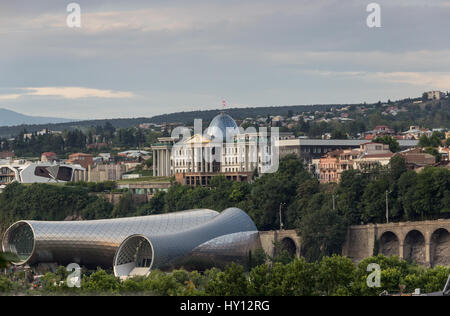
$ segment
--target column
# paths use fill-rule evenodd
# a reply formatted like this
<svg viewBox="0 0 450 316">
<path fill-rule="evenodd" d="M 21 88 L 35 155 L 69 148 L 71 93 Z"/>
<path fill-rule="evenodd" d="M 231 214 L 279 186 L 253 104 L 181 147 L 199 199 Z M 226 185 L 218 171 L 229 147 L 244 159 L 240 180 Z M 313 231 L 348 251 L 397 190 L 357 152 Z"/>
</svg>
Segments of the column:
<svg viewBox="0 0 450 316">
<path fill-rule="evenodd" d="M 209 157 L 209 172 L 211 173 L 213 172 L 213 168 L 212 153 L 212 149 L 210 146 L 208 151 Z"/>
<path fill-rule="evenodd" d="M 153 150 L 152 154 L 153 162 L 153 167 L 152 172 L 153 170 L 153 175 L 155 178 L 156 174 L 156 150 Z"/>
<path fill-rule="evenodd" d="M 200 149 L 200 156 L 201 168 L 201 172 L 204 172 L 204 158 L 203 160 L 204 149 L 202 146 Z"/>
<path fill-rule="evenodd" d="M 427 267 L 431 267 L 431 243 L 428 241 L 426 241 L 425 244 L 425 262 Z"/>
<path fill-rule="evenodd" d="M 400 259 L 404 259 L 404 245 L 403 241 L 399 241 L 399 257 Z"/>
<path fill-rule="evenodd" d="M 194 159 L 195 157 L 195 149 L 193 145 L 192 144 L 190 149 L 191 151 L 190 156 L 191 154 L 191 172 L 195 172 L 195 163 L 194 165 L 195 161 Z"/>
<path fill-rule="evenodd" d="M 163 172 L 163 168 L 162 151 L 160 150 L 158 150 L 158 166 L 159 164 L 158 172 L 158 176 L 160 176 L 161 177 Z"/>
<path fill-rule="evenodd" d="M 167 176 L 167 165 L 166 150 L 162 150 L 163 157 L 162 161 L 163 159 L 163 174 L 162 174 L 163 176 Z"/>
<path fill-rule="evenodd" d="M 166 155 L 167 175 L 168 176 L 170 177 L 171 175 L 170 168 L 171 170 L 170 159 L 170 151 L 168 148 L 166 151 Z"/>
</svg>

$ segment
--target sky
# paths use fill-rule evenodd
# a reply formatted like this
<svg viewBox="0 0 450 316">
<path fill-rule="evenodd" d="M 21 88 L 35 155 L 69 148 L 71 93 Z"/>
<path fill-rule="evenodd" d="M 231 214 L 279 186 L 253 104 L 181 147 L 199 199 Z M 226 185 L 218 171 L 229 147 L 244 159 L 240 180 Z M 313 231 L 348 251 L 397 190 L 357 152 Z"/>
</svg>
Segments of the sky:
<svg viewBox="0 0 450 316">
<path fill-rule="evenodd" d="M 183 111 L 217 109 L 222 107 L 222 100 L 226 100 L 227 107 L 270 106 L 374 102 L 421 96 L 425 90 L 450 90 L 450 0 L 397 0 L 375 1 L 381 6 L 381 28 L 367 27 L 367 5 L 373 1 L 353 0 L 218 0 L 81 0 L 75 1 L 53 0 L 0 0 L 0 107 L 30 115 L 82 119 L 140 117 Z M 81 28 L 70 28 L 67 24 L 67 4 L 77 2 L 81 9 Z"/>
</svg>

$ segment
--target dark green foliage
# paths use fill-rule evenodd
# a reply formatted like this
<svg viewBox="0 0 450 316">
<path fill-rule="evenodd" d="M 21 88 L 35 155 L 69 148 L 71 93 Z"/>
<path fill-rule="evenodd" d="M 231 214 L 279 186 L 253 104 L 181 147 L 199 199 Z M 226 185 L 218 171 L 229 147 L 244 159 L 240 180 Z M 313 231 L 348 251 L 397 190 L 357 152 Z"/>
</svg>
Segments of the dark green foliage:
<svg viewBox="0 0 450 316">
<path fill-rule="evenodd" d="M 216 296 L 245 296 L 248 292 L 248 282 L 246 277 L 244 274 L 244 270 L 242 266 L 239 266 L 234 263 L 224 271 L 217 274 L 215 278 L 211 279 L 207 286 L 206 290 L 209 295 Z"/>
<path fill-rule="evenodd" d="M 314 210 L 312 209 L 305 214 L 300 221 L 299 226 L 299 232 L 302 242 L 303 254 L 308 261 L 315 261 L 325 256 L 341 253 L 341 247 L 346 238 L 347 226 L 346 220 L 336 212 L 324 205 L 322 208 Z"/>
<path fill-rule="evenodd" d="M 433 134 L 429 137 L 425 134 L 420 137 L 419 142 L 419 146 L 422 147 L 438 147 L 442 145 L 442 141 L 445 137 L 445 135 L 443 133 L 439 132 L 433 132 Z"/>
<path fill-rule="evenodd" d="M 32 287 L 24 272 L 12 273 L 0 277 L 0 294 L 63 295 L 128 295 L 132 294 L 168 296 L 204 295 L 221 296 L 348 296 L 374 296 L 386 291 L 399 294 L 401 285 L 408 294 L 420 287 L 424 293 L 441 291 L 450 273 L 450 268 L 438 267 L 429 269 L 408 263 L 395 257 L 388 258 L 380 255 L 365 259 L 355 266 L 349 258 L 335 255 L 330 257 L 323 257 L 320 261 L 308 263 L 304 258 L 295 259 L 285 264 L 279 262 L 254 266 L 249 272 L 245 272 L 242 266 L 232 264 L 223 271 L 213 268 L 202 273 L 195 271 L 175 270 L 169 273 L 155 270 L 147 277 L 136 277 L 121 281 L 111 273 L 100 269 L 96 271 L 82 271 L 81 288 L 69 288 L 65 282 L 68 274 L 65 267 L 59 267 L 55 273 L 47 273 Z M 367 272 L 367 266 L 373 262 L 381 267 L 381 287 L 367 287 L 367 279 L 371 271 Z"/>
<path fill-rule="evenodd" d="M 2 269 L 6 268 L 11 265 L 11 263 L 18 259 L 16 255 L 12 253 L 8 253 L 2 252 L 0 250 L 0 269 Z"/>
<path fill-rule="evenodd" d="M 54 152 L 60 157 L 67 157 L 68 154 L 78 152 L 86 152 L 97 153 L 99 149 L 94 147 L 88 150 L 88 145 L 102 143 L 102 150 L 118 148 L 140 148 L 144 146 L 148 146 L 156 142 L 158 137 L 162 136 L 162 133 L 149 130 L 144 130 L 134 127 L 120 128 L 116 129 L 108 122 L 103 126 L 91 126 L 82 129 L 78 127 L 65 129 L 59 134 L 50 133 L 38 134 L 35 130 L 30 137 L 24 135 L 30 133 L 23 129 L 11 140 L 5 140 L 0 138 L 0 151 L 6 150 L 13 151 L 17 157 L 38 157 L 44 152 Z M 14 129 L 16 127 L 9 127 Z"/>
<path fill-rule="evenodd" d="M 63 186 L 57 185 L 37 184 L 25 185 L 17 183 L 12 183 L 6 187 L 0 195 L 0 231 L 4 231 L 14 221 L 27 219 L 32 220 L 63 220 L 68 216 L 83 216 L 87 219 L 111 218 L 112 214 L 112 205 L 104 200 L 96 196 L 90 195 L 87 189 L 82 187 Z"/>
</svg>

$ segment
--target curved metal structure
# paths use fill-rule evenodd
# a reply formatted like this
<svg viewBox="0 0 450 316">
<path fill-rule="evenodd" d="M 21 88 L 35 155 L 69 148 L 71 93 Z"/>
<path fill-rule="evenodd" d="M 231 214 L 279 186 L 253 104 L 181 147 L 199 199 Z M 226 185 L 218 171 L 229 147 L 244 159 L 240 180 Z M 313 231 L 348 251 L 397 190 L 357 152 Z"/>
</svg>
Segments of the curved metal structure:
<svg viewBox="0 0 450 316">
<path fill-rule="evenodd" d="M 218 216 L 218 212 L 206 209 L 199 209 L 166 214 L 138 217 L 102 220 L 62 222 L 28 221 L 19 221 L 9 227 L 5 233 L 2 244 L 3 251 L 8 251 L 17 254 L 20 260 L 16 265 L 41 263 L 42 262 L 56 262 L 63 265 L 71 263 L 78 263 L 90 267 L 112 267 L 114 256 L 121 243 L 130 235 L 141 234 L 156 236 L 184 231 L 210 221 Z"/>
<path fill-rule="evenodd" d="M 114 272 L 116 276 L 123 277 L 137 275 L 148 275 L 152 269 L 162 269 L 180 267 L 201 269 L 210 266 L 222 266 L 231 262 L 245 262 L 249 257 L 249 252 L 261 247 L 259 236 L 256 226 L 247 214 L 238 208 L 229 208 L 214 218 L 196 227 L 180 232 L 173 232 L 160 235 L 156 234 L 134 234 L 123 241 L 114 258 Z"/>
</svg>

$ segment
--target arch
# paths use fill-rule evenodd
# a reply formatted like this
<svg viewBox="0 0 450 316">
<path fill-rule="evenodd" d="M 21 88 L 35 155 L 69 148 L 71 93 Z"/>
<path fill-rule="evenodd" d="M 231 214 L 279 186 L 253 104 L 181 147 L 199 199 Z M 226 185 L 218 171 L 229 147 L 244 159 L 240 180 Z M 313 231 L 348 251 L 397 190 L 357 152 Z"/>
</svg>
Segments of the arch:
<svg viewBox="0 0 450 316">
<path fill-rule="evenodd" d="M 288 237 L 286 237 L 281 240 L 281 247 L 282 251 L 286 251 L 291 255 L 289 256 L 295 257 L 297 253 L 297 247 L 295 242 L 292 238 Z"/>
<path fill-rule="evenodd" d="M 114 266 L 113 266 L 115 275 L 120 277 L 142 275 L 147 276 L 150 272 L 154 258 L 154 249 L 152 243 L 147 237 L 139 235 L 133 235 L 124 240 L 124 241 L 120 246 L 114 257 Z"/>
<path fill-rule="evenodd" d="M 2 247 L 5 252 L 11 252 L 17 255 L 18 261 L 13 264 L 21 265 L 27 263 L 32 257 L 35 251 L 35 234 L 32 226 L 28 222 L 24 221 L 19 221 L 10 226 L 6 231 L 4 235 Z"/>
<path fill-rule="evenodd" d="M 385 231 L 381 236 L 379 240 L 379 245 L 380 247 L 379 252 L 384 255 L 388 257 L 395 256 L 399 256 L 399 250 L 400 244 L 399 239 L 396 234 L 390 231 Z"/>
<path fill-rule="evenodd" d="M 448 230 L 444 228 L 440 228 L 435 230 L 431 236 L 431 263 L 432 267 L 439 266 L 450 266 L 450 234 Z"/>
<path fill-rule="evenodd" d="M 414 262 L 422 265 L 426 265 L 426 258 L 425 237 L 421 232 L 417 230 L 411 230 L 406 236 L 404 242 L 404 259 L 410 262 Z"/>
</svg>

